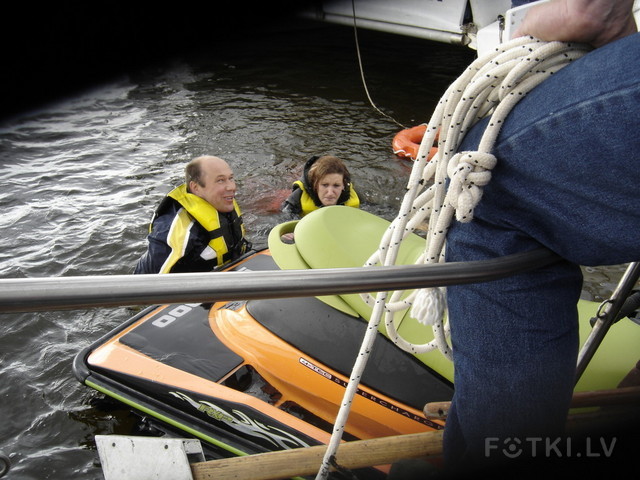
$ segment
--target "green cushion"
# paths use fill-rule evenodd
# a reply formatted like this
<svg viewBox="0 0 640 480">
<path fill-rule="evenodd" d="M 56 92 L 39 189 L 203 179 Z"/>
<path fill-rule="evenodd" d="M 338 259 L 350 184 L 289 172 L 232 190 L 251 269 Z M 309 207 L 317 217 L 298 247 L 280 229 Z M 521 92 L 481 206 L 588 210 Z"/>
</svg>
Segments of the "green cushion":
<svg viewBox="0 0 640 480">
<path fill-rule="evenodd" d="M 283 234 L 293 232 L 298 222 L 297 220 L 280 224 L 273 228 L 268 237 L 268 246 L 274 260 L 279 267 L 284 270 L 304 270 L 312 268 L 309 265 L 300 254 L 295 243 L 291 244 L 284 243 L 281 238 Z M 336 309 L 352 316 L 357 317 L 358 313 L 338 295 L 329 295 L 325 296 L 318 296 L 317 298 Z"/>
<path fill-rule="evenodd" d="M 297 269 L 314 268 L 318 269 L 362 267 L 372 254 L 377 250 L 382 237 L 389 226 L 390 222 L 360 209 L 341 206 L 332 206 L 317 210 L 305 216 L 302 220 L 284 223 L 277 226 L 270 232 L 268 244 L 272 255 L 279 267 L 285 269 Z M 410 341 L 424 344 L 433 338 L 431 327 L 424 326 L 410 316 L 406 310 L 395 314 L 394 323 L 400 335 Z M 337 295 L 318 297 L 323 301 L 342 311 L 363 317 L 366 321 L 370 320 L 372 309 L 358 294 Z M 414 264 L 424 250 L 425 240 L 417 235 L 412 234 L 402 242 L 395 264 Z M 438 352 L 431 352 L 417 356 L 423 361 L 447 378 L 452 379 L 453 371 L 451 363 Z M 282 233 L 295 232 L 295 244 L 284 244 L 281 240 Z M 386 336 L 386 329 L 383 318 L 378 330 Z M 407 296 L 411 291 L 406 291 L 403 296 Z"/>
<path fill-rule="evenodd" d="M 344 206 L 332 206 L 319 209 L 305 216 L 295 228 L 296 244 L 301 255 L 309 265 L 315 268 L 334 268 L 361 267 L 371 254 L 378 248 L 381 238 L 389 226 L 390 222 L 363 210 Z M 425 240 L 417 235 L 412 234 L 402 243 L 396 263 L 401 264 L 413 264 L 424 248 Z"/>
<path fill-rule="evenodd" d="M 316 269 L 362 267 L 371 254 L 376 251 L 383 235 L 389 226 L 389 222 L 363 210 L 344 206 L 331 206 L 314 211 L 303 218 L 295 228 L 296 245 L 301 256 L 310 267 Z M 424 248 L 424 240 L 413 234 L 407 241 L 403 242 L 397 260 L 397 264 L 413 264 Z M 359 294 L 345 294 L 340 296 L 360 315 L 368 321 L 372 310 Z M 401 311 L 398 317 L 402 317 Z"/>
<path fill-rule="evenodd" d="M 298 221 L 284 223 L 274 228 L 269 236 L 269 247 L 276 262 L 281 269 L 316 269 L 362 267 L 365 262 L 378 247 L 381 239 L 390 222 L 360 209 L 342 206 L 332 206 L 316 210 Z M 581 391 L 614 388 L 637 361 L 637 347 L 640 343 L 640 326 L 624 318 L 613 326 L 605 338 L 575 389 Z M 433 339 L 432 328 L 421 324 L 405 310 L 397 313 L 393 319 L 399 333 L 405 340 L 417 344 L 426 343 Z M 358 294 L 317 297 L 336 308 L 355 316 L 359 315 L 368 321 L 372 310 Z M 424 248 L 425 240 L 417 235 L 411 234 L 403 241 L 396 261 L 397 265 L 414 264 Z M 449 380 L 453 381 L 453 364 L 436 350 L 416 357 Z M 589 319 L 595 316 L 599 303 L 580 300 L 578 306 L 580 317 L 580 345 L 584 344 L 591 330 Z M 290 231 L 295 231 L 295 244 L 289 245 L 282 243 L 279 236 Z M 383 318 L 379 328 L 380 332 L 386 335 Z"/>
</svg>

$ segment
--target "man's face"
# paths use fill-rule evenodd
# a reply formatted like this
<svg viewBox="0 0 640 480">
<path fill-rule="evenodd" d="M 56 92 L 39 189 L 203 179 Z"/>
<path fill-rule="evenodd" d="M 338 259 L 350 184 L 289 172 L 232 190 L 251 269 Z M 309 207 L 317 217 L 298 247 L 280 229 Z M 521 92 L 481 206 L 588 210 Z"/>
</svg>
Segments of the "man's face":
<svg viewBox="0 0 640 480">
<path fill-rule="evenodd" d="M 202 178 L 203 186 L 191 181 L 189 186 L 192 193 L 204 199 L 220 212 L 231 212 L 235 206 L 233 202 L 236 191 L 236 185 L 232 171 L 228 164 L 220 158 L 215 157 L 211 158 L 203 159 L 201 166 L 202 172 Z"/>
</svg>

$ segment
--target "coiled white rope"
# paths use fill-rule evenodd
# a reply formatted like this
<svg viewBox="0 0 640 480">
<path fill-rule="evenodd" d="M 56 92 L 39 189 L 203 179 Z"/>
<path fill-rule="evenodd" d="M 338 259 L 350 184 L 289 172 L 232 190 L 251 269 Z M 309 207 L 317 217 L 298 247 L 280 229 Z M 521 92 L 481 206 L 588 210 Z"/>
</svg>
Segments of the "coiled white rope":
<svg viewBox="0 0 640 480">
<path fill-rule="evenodd" d="M 443 95 L 427 125 L 399 212 L 383 236 L 378 249 L 366 262 L 365 266 L 394 265 L 403 239 L 415 231 L 424 221 L 429 221 L 424 251 L 415 262 L 427 264 L 443 262 L 446 235 L 453 217 L 460 222 L 472 221 L 475 207 L 482 197 L 482 188 L 491 180 L 491 170 L 496 166 L 496 160 L 491 151 L 504 120 L 513 107 L 524 95 L 551 75 L 591 50 L 589 46 L 559 42 L 542 42 L 532 37 L 520 37 L 501 45 L 473 62 Z M 338 413 L 331 438 L 316 480 L 325 479 L 328 475 L 345 427 L 352 402 L 378 331 L 379 324 L 384 314 L 387 335 L 397 346 L 413 354 L 423 353 L 438 348 L 447 358 L 452 359 L 451 349 L 448 343 L 449 326 L 445 319 L 445 288 L 417 289 L 405 298 L 401 298 L 402 291 L 380 292 L 374 297 L 365 293 L 361 296 L 373 309 L 366 332 Z M 393 320 L 394 313 L 411 308 L 411 316 L 426 325 L 432 325 L 434 339 L 422 345 L 412 344 L 399 336 Z M 492 115 L 476 152 L 457 152 L 465 135 L 473 125 L 488 115 Z M 428 162 L 427 157 L 437 135 L 438 141 L 438 153 Z"/>
<path fill-rule="evenodd" d="M 521 37 L 504 44 L 473 62 L 445 93 L 439 102 L 430 120 L 419 150 L 398 215 L 388 228 L 377 250 L 366 262 L 366 266 L 394 264 L 402 241 L 422 223 L 429 221 L 424 253 L 415 263 L 438 263 L 444 261 L 444 248 L 447 231 L 454 216 L 460 222 L 472 221 L 474 209 L 482 197 L 482 189 L 490 180 L 496 159 L 491 153 L 496 138 L 509 112 L 524 95 L 551 75 L 590 50 L 588 46 L 556 42 L 542 42 L 531 37 Z M 402 348 L 414 354 L 423 353 L 437 348 L 451 360 L 451 350 L 446 339 L 449 329 L 445 319 L 445 288 L 440 288 L 417 289 L 406 298 L 401 299 L 402 291 L 393 292 L 385 306 L 385 324 L 389 338 Z M 393 321 L 394 314 L 410 307 L 411 315 L 422 323 L 433 327 L 434 340 L 421 345 L 410 344 L 399 336 Z M 491 118 L 482 137 L 477 152 L 457 152 L 464 136 L 475 123 L 490 114 Z M 438 133 L 438 153 L 427 163 L 427 155 Z M 362 296 L 371 306 L 375 300 L 369 295 Z"/>
</svg>

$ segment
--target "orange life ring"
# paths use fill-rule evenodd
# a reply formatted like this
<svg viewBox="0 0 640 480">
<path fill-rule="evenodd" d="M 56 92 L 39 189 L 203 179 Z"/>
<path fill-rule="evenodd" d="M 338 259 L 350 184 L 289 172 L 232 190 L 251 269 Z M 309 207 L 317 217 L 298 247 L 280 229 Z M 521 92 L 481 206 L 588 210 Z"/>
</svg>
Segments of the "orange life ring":
<svg viewBox="0 0 640 480">
<path fill-rule="evenodd" d="M 417 126 L 402 130 L 395 135 L 392 143 L 393 153 L 401 157 L 408 158 L 412 160 L 416 160 L 421 142 L 427 127 L 426 123 Z M 429 152 L 427 159 L 429 160 L 437 153 L 437 135 L 435 141 Z"/>
</svg>

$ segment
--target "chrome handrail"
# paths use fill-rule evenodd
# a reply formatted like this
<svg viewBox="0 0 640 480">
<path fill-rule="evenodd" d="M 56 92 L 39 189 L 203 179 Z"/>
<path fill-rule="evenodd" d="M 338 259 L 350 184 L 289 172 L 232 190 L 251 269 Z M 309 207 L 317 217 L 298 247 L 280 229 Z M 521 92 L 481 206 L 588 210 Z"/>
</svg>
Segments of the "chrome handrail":
<svg viewBox="0 0 640 480">
<path fill-rule="evenodd" d="M 488 260 L 437 264 L 301 270 L 247 271 L 232 271 L 205 273 L 53 277 L 39 278 L 0 279 L 0 312 L 27 312 L 167 303 L 186 303 L 295 297 L 401 290 L 482 282 L 506 277 L 556 262 L 560 257 L 545 248 Z"/>
</svg>

